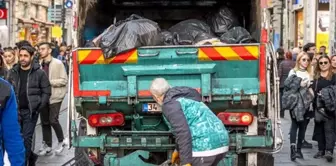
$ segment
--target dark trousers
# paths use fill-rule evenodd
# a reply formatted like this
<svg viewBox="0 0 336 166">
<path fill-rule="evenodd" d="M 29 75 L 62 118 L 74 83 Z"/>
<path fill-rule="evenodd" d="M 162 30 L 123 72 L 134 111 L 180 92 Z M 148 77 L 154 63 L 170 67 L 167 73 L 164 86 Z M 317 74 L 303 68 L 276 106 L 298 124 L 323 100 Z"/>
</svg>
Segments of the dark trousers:
<svg viewBox="0 0 336 166">
<path fill-rule="evenodd" d="M 280 101 L 280 117 L 284 117 L 284 113 L 285 115 L 284 111 L 285 111 L 282 107 L 282 100 L 283 92 L 284 88 L 280 88 L 279 90 L 280 94 L 279 93 Z"/>
<path fill-rule="evenodd" d="M 305 121 L 299 122 L 298 122 L 294 119 L 292 117 L 292 120 L 290 132 L 290 143 L 292 144 L 296 144 L 296 138 L 298 139 L 297 142 L 297 149 L 301 149 L 304 138 L 305 132 Z M 297 135 L 297 130 L 299 130 L 298 133 Z"/>
<path fill-rule="evenodd" d="M 225 153 L 221 154 L 219 154 L 215 156 L 203 157 L 193 157 L 193 161 L 192 166 L 217 166 L 220 161 L 225 157 Z"/>
<path fill-rule="evenodd" d="M 315 122 L 314 135 L 318 143 L 318 147 L 319 151 L 329 151 L 333 153 L 333 151 L 335 144 L 335 140 L 336 136 L 335 131 L 335 118 L 332 118 L 328 119 L 324 122 Z"/>
<path fill-rule="evenodd" d="M 31 149 L 32 149 L 32 143 L 33 137 L 35 130 L 36 125 L 38 118 L 38 113 L 34 112 L 36 113 L 31 114 L 29 109 L 21 109 L 19 114 L 20 118 L 21 131 L 24 139 L 24 143 L 26 151 L 26 163 L 27 163 L 29 159 L 31 154 L 33 153 Z"/>
<path fill-rule="evenodd" d="M 46 109 L 42 111 L 40 116 L 42 125 L 42 127 L 43 141 L 50 147 L 52 147 L 52 132 L 51 127 L 53 128 L 55 132 L 59 142 L 62 142 L 64 139 L 62 128 L 59 122 L 59 114 L 61 106 L 61 102 L 59 103 L 50 104 Z"/>
<path fill-rule="evenodd" d="M 303 125 L 305 125 L 304 129 L 304 133 L 303 140 L 305 140 L 305 136 L 309 122 L 310 122 L 310 118 L 306 118 L 304 122 L 305 124 Z"/>
</svg>

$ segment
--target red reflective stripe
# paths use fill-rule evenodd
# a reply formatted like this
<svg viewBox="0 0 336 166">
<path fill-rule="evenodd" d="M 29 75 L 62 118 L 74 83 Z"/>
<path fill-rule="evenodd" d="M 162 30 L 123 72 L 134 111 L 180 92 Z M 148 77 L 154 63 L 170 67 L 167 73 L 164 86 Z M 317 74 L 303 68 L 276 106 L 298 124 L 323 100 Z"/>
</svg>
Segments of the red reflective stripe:
<svg viewBox="0 0 336 166">
<path fill-rule="evenodd" d="M 231 47 L 231 49 L 235 51 L 243 60 L 256 60 L 257 58 L 252 55 L 246 48 L 242 46 L 237 46 L 239 47 Z"/>
<path fill-rule="evenodd" d="M 86 59 L 84 59 L 79 63 L 82 64 L 95 64 L 95 63 L 99 58 L 102 54 L 102 51 L 100 50 L 91 50 L 89 54 L 84 58 Z"/>
<path fill-rule="evenodd" d="M 266 54 L 266 49 L 264 44 L 261 44 L 260 49 L 259 67 L 259 81 L 260 91 L 261 93 L 265 93 L 266 91 L 266 56 L 265 58 Z"/>
<path fill-rule="evenodd" d="M 222 56 L 215 48 L 209 47 L 203 47 L 205 48 L 200 48 L 205 54 L 206 55 L 211 59 L 215 61 L 224 60 L 228 60 Z"/>
<path fill-rule="evenodd" d="M 77 60 L 77 51 L 73 51 L 72 55 L 73 61 L 73 85 L 74 97 L 93 97 L 106 96 L 110 96 L 111 94 L 112 93 L 108 90 L 80 90 L 79 85 L 79 68 Z"/>
<path fill-rule="evenodd" d="M 128 59 L 133 54 L 136 49 L 133 49 L 124 53 L 119 53 L 121 54 L 116 55 L 110 63 L 112 64 L 125 63 Z"/>
</svg>

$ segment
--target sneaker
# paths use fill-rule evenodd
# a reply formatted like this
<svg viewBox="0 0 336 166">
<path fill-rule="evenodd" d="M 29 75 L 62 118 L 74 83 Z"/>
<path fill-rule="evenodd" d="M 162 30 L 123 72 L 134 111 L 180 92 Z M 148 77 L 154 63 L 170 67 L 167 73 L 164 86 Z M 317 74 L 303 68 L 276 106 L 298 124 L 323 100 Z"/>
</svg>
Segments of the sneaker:
<svg viewBox="0 0 336 166">
<path fill-rule="evenodd" d="M 66 147 L 66 143 L 64 141 L 59 143 L 58 144 L 58 145 L 56 149 L 55 150 L 56 154 L 58 154 L 62 153 L 62 150 L 63 152 L 65 145 Z"/>
<path fill-rule="evenodd" d="M 333 153 L 329 151 L 327 151 L 325 155 L 325 157 L 328 162 L 332 162 L 333 158 Z"/>
<path fill-rule="evenodd" d="M 324 157 L 325 153 L 324 151 L 318 151 L 314 156 L 315 159 L 318 159 Z"/>
<path fill-rule="evenodd" d="M 49 155 L 52 154 L 52 148 L 47 146 L 44 150 L 40 151 L 38 155 L 41 156 Z"/>
<path fill-rule="evenodd" d="M 39 152 L 43 151 L 48 147 L 46 143 L 44 142 L 43 141 L 41 148 L 37 151 Z"/>
</svg>

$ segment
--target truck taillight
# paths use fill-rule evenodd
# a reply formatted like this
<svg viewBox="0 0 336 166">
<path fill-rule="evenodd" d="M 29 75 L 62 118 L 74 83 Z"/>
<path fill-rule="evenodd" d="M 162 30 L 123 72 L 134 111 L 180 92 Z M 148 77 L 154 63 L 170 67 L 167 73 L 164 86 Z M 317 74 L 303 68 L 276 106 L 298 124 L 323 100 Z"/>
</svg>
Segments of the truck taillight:
<svg viewBox="0 0 336 166">
<path fill-rule="evenodd" d="M 247 126 L 251 124 L 253 121 L 253 117 L 251 113 L 240 113 L 226 112 L 222 112 L 217 115 L 217 117 L 226 125 Z"/>
<path fill-rule="evenodd" d="M 89 116 L 88 121 L 89 125 L 93 127 L 101 127 L 116 126 L 120 126 L 124 125 L 124 115 L 121 113 L 112 113 L 108 114 L 93 114 Z"/>
</svg>

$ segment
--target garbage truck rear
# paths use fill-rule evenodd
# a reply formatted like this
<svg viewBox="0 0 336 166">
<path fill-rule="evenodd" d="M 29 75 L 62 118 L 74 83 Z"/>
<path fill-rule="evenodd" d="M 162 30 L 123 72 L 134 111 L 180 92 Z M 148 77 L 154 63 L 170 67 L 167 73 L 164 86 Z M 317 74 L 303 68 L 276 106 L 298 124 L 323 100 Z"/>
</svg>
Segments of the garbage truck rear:
<svg viewBox="0 0 336 166">
<path fill-rule="evenodd" d="M 167 27 L 187 19 L 196 17 L 207 12 L 217 10 L 222 1 L 211 0 L 193 1 L 189 0 L 177 1 L 113 0 L 100 0 L 94 1 L 85 0 L 74 3 L 76 22 L 78 26 L 76 40 L 79 46 L 73 51 L 70 68 L 71 83 L 69 87 L 69 125 L 70 137 L 72 144 L 75 148 L 75 158 L 77 165 L 135 166 L 150 166 L 159 165 L 170 159 L 175 147 L 174 137 L 163 120 L 160 107 L 153 99 L 149 91 L 150 82 L 155 78 L 164 77 L 173 86 L 188 86 L 198 90 L 203 100 L 225 125 L 230 134 L 230 151 L 218 166 L 272 166 L 274 160 L 272 154 L 278 151 L 281 147 L 282 142 L 279 138 L 279 122 L 278 115 L 279 105 L 278 82 L 275 51 L 268 39 L 270 20 L 269 14 L 264 1 L 260 0 L 240 1 L 227 0 L 240 14 L 240 20 L 258 42 L 243 44 L 198 45 L 145 46 L 136 48 L 107 59 L 99 47 L 82 47 L 89 35 L 85 35 L 91 28 L 97 32 L 103 24 L 102 30 L 115 22 L 135 13 L 157 22 L 163 27 Z"/>
</svg>

